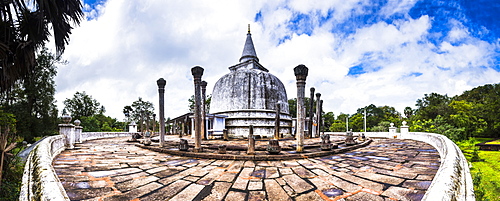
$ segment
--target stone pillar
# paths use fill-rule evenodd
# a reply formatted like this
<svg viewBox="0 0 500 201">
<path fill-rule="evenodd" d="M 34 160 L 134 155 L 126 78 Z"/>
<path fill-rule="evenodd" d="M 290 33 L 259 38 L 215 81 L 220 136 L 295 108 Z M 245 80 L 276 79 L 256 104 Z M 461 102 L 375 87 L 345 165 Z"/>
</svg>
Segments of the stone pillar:
<svg viewBox="0 0 500 201">
<path fill-rule="evenodd" d="M 165 126 L 164 106 L 164 96 L 166 81 L 162 78 L 161 78 L 157 80 L 157 81 L 159 96 L 159 112 L 160 132 L 160 139 L 159 144 L 160 142 L 160 147 L 162 147 L 164 146 Z"/>
<path fill-rule="evenodd" d="M 279 139 L 280 122 L 280 103 L 278 103 L 280 102 L 276 103 L 276 107 L 275 124 L 275 128 L 274 139 Z"/>
<path fill-rule="evenodd" d="M 75 143 L 82 143 L 83 139 L 82 141 L 81 137 L 83 127 L 79 125 L 81 124 L 81 121 L 80 120 L 76 120 L 74 121 L 75 129 L 74 135 L 75 137 Z"/>
<path fill-rule="evenodd" d="M 389 132 L 389 137 L 394 137 L 394 139 L 397 135 L 396 134 L 396 127 L 394 127 L 394 123 L 390 123 Z"/>
<path fill-rule="evenodd" d="M 320 103 L 318 119 L 319 119 L 318 122 L 318 135 L 322 134 L 321 133 L 321 130 L 324 125 L 322 124 L 324 123 L 322 118 L 322 114 L 323 100 L 320 100 Z"/>
<path fill-rule="evenodd" d="M 206 81 L 202 81 L 200 84 L 201 88 L 201 94 L 202 92 L 201 99 L 201 114 L 202 122 L 201 120 L 202 135 L 204 140 L 206 140 L 208 139 L 208 135 L 206 122 L 206 103 L 205 105 L 206 99 L 206 89 L 207 83 Z"/>
<path fill-rule="evenodd" d="M 408 123 L 405 121 L 403 121 L 402 124 L 401 128 L 400 126 L 400 131 L 401 137 L 406 137 L 409 133 L 409 126 L 405 125 Z"/>
<path fill-rule="evenodd" d="M 310 97 L 309 114 L 308 131 L 308 136 L 313 138 L 316 137 L 315 133 L 313 131 L 313 125 L 314 113 L 313 109 L 314 103 L 314 95 L 315 89 L 316 88 L 312 87 L 310 89 Z"/>
<path fill-rule="evenodd" d="M 202 67 L 196 66 L 191 69 L 192 74 L 194 78 L 194 82 L 195 94 L 194 93 L 195 101 L 195 113 L 194 111 L 195 123 L 194 125 L 195 129 L 195 143 L 194 152 L 200 152 L 202 151 L 201 146 L 201 137 L 202 133 L 201 122 L 202 115 L 201 114 L 201 92 L 200 88 L 201 78 L 203 74 L 204 70 Z"/>
<path fill-rule="evenodd" d="M 156 114 L 153 114 L 153 129 L 152 134 L 154 135 L 155 134 L 156 124 Z"/>
<path fill-rule="evenodd" d="M 65 137 L 65 145 L 67 149 L 74 149 L 74 125 L 72 124 L 70 124 L 71 118 L 72 117 L 68 115 L 64 113 L 62 118 L 64 123 L 63 124 L 59 124 L 59 134 L 64 135 Z"/>
<path fill-rule="evenodd" d="M 299 65 L 293 69 L 296 77 L 297 91 L 297 128 L 296 126 L 297 134 L 296 133 L 297 146 L 296 151 L 298 152 L 302 152 L 303 150 L 304 135 L 305 119 L 305 107 L 304 103 L 305 89 L 306 80 L 308 73 L 308 68 L 304 65 Z"/>
<path fill-rule="evenodd" d="M 320 103 L 321 105 L 321 98 L 320 100 L 321 94 L 322 93 L 316 93 L 316 116 L 315 114 L 316 126 L 317 124 L 315 131 L 316 131 L 316 135 L 320 135 L 320 131 L 321 113 L 321 108 Z"/>
<path fill-rule="evenodd" d="M 247 151 L 247 155 L 255 155 L 255 139 L 253 135 L 253 125 L 250 125 L 249 127 L 248 144 Z"/>
</svg>

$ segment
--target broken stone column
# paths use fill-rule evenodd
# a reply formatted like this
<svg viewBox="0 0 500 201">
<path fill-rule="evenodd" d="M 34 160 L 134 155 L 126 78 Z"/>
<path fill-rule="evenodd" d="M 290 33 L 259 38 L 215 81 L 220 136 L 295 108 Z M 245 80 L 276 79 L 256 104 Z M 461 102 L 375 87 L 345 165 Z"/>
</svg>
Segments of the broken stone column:
<svg viewBox="0 0 500 201">
<path fill-rule="evenodd" d="M 200 83 L 202 95 L 200 96 L 202 97 L 201 104 L 201 114 L 202 122 L 201 120 L 202 135 L 204 140 L 208 140 L 208 135 L 206 121 L 206 90 L 207 82 L 205 81 L 203 81 Z"/>
<path fill-rule="evenodd" d="M 229 139 L 228 133 L 227 129 L 223 129 L 223 139 L 226 141 L 230 140 Z"/>
<path fill-rule="evenodd" d="M 306 80 L 308 73 L 308 68 L 304 65 L 301 64 L 294 68 L 294 72 L 296 77 L 297 91 L 297 122 L 296 133 L 297 146 L 296 151 L 298 152 L 302 152 L 303 150 L 304 135 L 305 119 L 305 104 L 304 106 L 305 88 Z"/>
<path fill-rule="evenodd" d="M 219 145 L 218 148 L 218 153 L 221 154 L 226 154 L 226 147 L 228 146 L 224 145 Z"/>
<path fill-rule="evenodd" d="M 269 154 L 279 154 L 281 151 L 281 147 L 279 145 L 279 140 L 275 139 L 271 139 L 270 138 L 269 143 L 267 147 L 267 150 Z"/>
<path fill-rule="evenodd" d="M 350 145 L 355 145 L 356 143 L 354 139 L 353 133 L 352 130 L 350 132 L 349 130 L 346 134 L 345 144 L 349 146 Z"/>
<path fill-rule="evenodd" d="M 200 88 L 201 78 L 203 74 L 204 70 L 202 67 L 196 66 L 191 69 L 191 70 L 194 80 L 195 95 L 194 93 L 195 101 L 195 108 L 194 114 L 195 122 L 194 126 L 195 130 L 195 143 L 194 152 L 200 152 L 202 151 L 201 144 L 202 126 L 201 122 L 202 118 L 201 111 L 201 90 Z"/>
<path fill-rule="evenodd" d="M 320 124 L 321 120 L 320 117 L 321 113 L 321 109 L 320 107 L 321 101 L 320 96 L 321 98 L 321 93 L 316 93 L 316 113 L 315 117 L 316 123 L 315 131 L 316 135 L 320 135 Z"/>
<path fill-rule="evenodd" d="M 248 144 L 247 151 L 247 155 L 255 155 L 255 139 L 253 135 L 253 125 L 250 125 L 249 127 Z"/>
<path fill-rule="evenodd" d="M 188 142 L 186 139 L 180 139 L 179 146 L 179 150 L 182 151 L 187 151 L 189 149 Z"/>
<path fill-rule="evenodd" d="M 274 139 L 279 139 L 280 122 L 281 121 L 280 118 L 280 103 L 276 103 L 276 107 L 275 124 L 275 128 Z"/>
<path fill-rule="evenodd" d="M 151 133 L 148 129 L 145 133 L 144 137 L 145 135 L 145 137 L 143 141 L 143 144 L 146 145 L 151 145 L 152 141 L 151 140 Z"/>
<path fill-rule="evenodd" d="M 313 109 L 314 103 L 314 95 L 315 89 L 316 88 L 312 87 L 310 89 L 310 98 L 309 113 L 308 130 L 308 136 L 313 138 L 316 137 L 316 136 L 313 131 L 313 123 L 314 113 Z"/>
<path fill-rule="evenodd" d="M 321 150 L 324 151 L 328 151 L 332 149 L 332 145 L 330 139 L 330 135 L 326 134 L 324 134 L 320 136 L 321 140 L 320 147 L 321 145 Z"/>
</svg>

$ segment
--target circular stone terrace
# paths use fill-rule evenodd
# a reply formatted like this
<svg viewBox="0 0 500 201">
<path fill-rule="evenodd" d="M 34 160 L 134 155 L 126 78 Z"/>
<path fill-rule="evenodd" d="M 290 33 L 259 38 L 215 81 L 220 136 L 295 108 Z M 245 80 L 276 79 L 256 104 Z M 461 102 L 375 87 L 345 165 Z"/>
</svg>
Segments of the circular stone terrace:
<svg viewBox="0 0 500 201">
<path fill-rule="evenodd" d="M 271 160 L 226 160 L 214 158 L 204 158 L 169 154 L 142 148 L 136 142 L 127 142 L 128 138 L 111 138 L 87 141 L 81 144 L 75 144 L 75 149 L 64 151 L 54 159 L 53 166 L 70 200 L 224 200 L 403 200 L 421 200 L 429 187 L 440 165 L 439 152 L 432 146 L 419 140 L 375 138 L 361 147 L 340 147 L 343 151 L 320 156 L 307 156 L 294 153 L 285 148 L 280 155 L 289 157 L 275 158 Z M 233 141 L 211 140 L 205 142 L 205 148 L 222 144 L 236 147 L 245 145 L 247 141 Z M 227 155 L 246 155 L 237 149 L 228 149 Z M 267 141 L 256 141 L 256 153 L 261 149 Z M 305 139 L 305 145 L 312 145 L 320 139 Z M 178 136 L 167 136 L 168 141 L 179 141 Z M 280 141 L 281 147 L 286 147 L 293 142 Z M 216 155 L 214 149 L 203 149 L 207 154 L 212 150 L 212 155 Z M 341 140 L 336 137 L 333 142 Z"/>
</svg>

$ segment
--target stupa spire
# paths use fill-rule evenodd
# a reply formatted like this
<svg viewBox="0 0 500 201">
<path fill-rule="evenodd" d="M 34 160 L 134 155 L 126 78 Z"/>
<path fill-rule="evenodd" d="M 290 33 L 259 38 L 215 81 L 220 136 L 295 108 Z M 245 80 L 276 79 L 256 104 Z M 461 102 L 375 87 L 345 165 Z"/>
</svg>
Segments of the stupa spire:
<svg viewBox="0 0 500 201">
<path fill-rule="evenodd" d="M 256 54 L 256 53 L 251 35 L 250 30 L 250 23 L 248 26 L 248 31 L 246 40 L 243 51 L 242 55 L 239 61 L 242 62 L 248 61 L 253 59 L 257 61 L 258 62 L 259 60 Z"/>
</svg>

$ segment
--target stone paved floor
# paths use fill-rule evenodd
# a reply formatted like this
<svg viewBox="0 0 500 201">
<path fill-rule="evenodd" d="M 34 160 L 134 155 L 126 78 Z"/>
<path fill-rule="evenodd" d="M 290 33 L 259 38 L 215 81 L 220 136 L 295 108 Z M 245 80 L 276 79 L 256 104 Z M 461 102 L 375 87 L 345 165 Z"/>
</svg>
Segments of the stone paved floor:
<svg viewBox="0 0 500 201">
<path fill-rule="evenodd" d="M 242 161 L 186 158 L 154 152 L 137 147 L 132 143 L 125 142 L 126 138 L 115 138 L 90 141 L 76 145 L 77 149 L 64 151 L 54 161 L 54 167 L 71 200 L 231 200 L 399 200 L 420 200 L 429 186 L 440 164 L 439 154 L 432 146 L 418 141 L 393 139 L 376 139 L 368 146 L 351 152 L 324 157 L 295 160 L 269 161 Z"/>
</svg>

